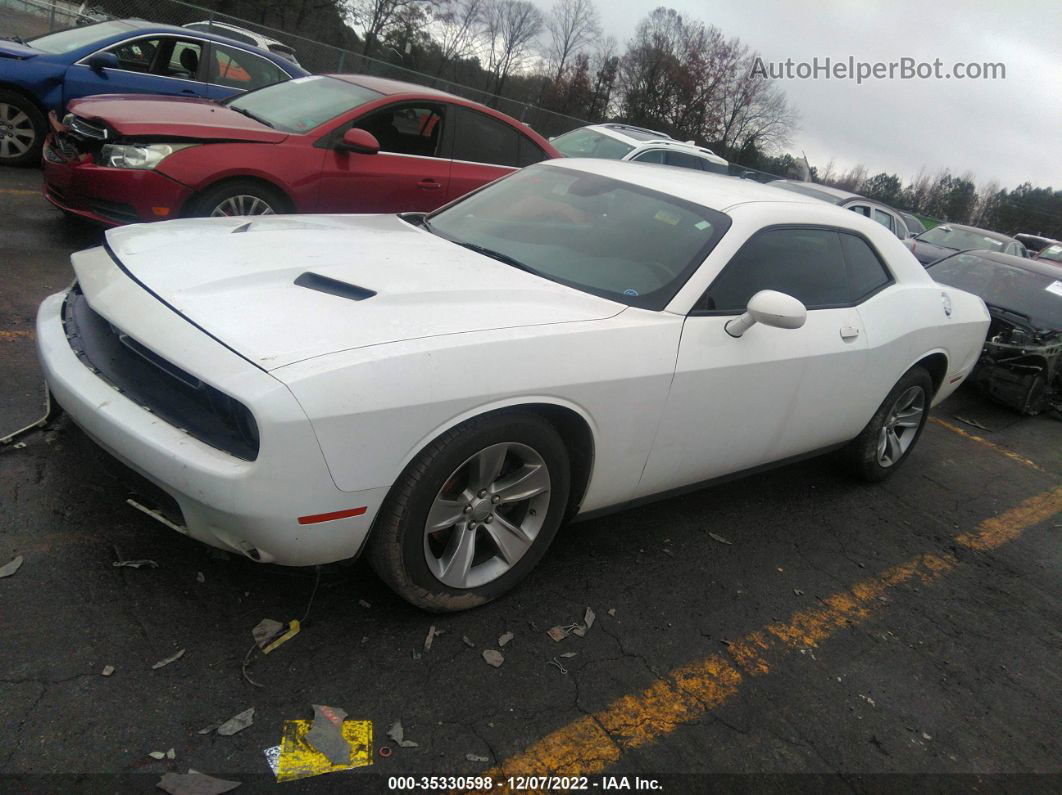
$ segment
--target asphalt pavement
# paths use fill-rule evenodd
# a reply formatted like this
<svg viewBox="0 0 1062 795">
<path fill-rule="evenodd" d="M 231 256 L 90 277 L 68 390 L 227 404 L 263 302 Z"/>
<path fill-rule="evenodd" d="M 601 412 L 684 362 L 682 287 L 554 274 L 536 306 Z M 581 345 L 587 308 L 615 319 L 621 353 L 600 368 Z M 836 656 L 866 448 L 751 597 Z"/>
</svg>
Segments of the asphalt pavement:
<svg viewBox="0 0 1062 795">
<path fill-rule="evenodd" d="M 525 774 L 585 776 L 588 791 L 655 781 L 667 792 L 684 792 L 711 786 L 740 790 L 1004 789 L 1057 791 L 1062 781 L 1062 587 L 1062 422 L 1047 416 L 1021 417 L 965 389 L 936 409 L 919 446 L 904 467 L 886 483 L 872 487 L 849 479 L 828 459 L 814 460 L 563 529 L 540 567 L 508 597 L 469 613 L 432 617 L 393 597 L 363 562 L 304 570 L 265 566 L 210 550 L 132 510 L 121 478 L 77 429 L 64 420 L 0 451 L 0 565 L 21 554 L 23 567 L 0 583 L 0 777 L 0 788 L 16 791 L 152 791 L 161 773 L 193 769 L 243 783 L 242 792 L 275 787 L 263 751 L 279 743 L 285 721 L 313 718 L 312 704 L 332 705 L 372 725 L 371 766 L 284 785 L 304 789 L 387 790 L 434 784 L 420 776 L 490 776 L 514 791 L 549 787 Z M 37 418 L 42 400 L 32 321 L 39 301 L 72 281 L 69 253 L 100 242 L 101 230 L 67 219 L 42 199 L 38 172 L 8 169 L 0 178 L 0 436 Z M 252 654 L 251 629 L 262 619 L 302 620 L 300 633 L 267 656 Z M 199 732 L 253 706 L 253 724 L 230 736 Z M 584 622 L 588 606 L 596 617 L 586 634 L 553 641 L 545 630 Z M 387 734 L 397 720 L 416 747 L 400 747 Z M 483 649 L 500 649 L 505 661 L 495 669 L 484 662 Z M 116 567 L 115 561 L 141 559 L 158 566 Z M 431 788 L 459 788 L 469 783 L 450 779 Z M 152 666 L 182 650 L 182 657 L 158 669 Z M 425 651 L 430 626 L 440 632 Z"/>
</svg>

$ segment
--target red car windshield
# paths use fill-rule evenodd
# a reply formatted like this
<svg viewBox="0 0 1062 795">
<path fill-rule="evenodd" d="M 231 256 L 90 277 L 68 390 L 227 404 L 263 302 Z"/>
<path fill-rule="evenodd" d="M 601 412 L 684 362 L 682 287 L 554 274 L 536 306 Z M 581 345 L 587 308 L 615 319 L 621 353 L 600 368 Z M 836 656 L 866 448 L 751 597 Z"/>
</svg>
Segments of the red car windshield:
<svg viewBox="0 0 1062 795">
<path fill-rule="evenodd" d="M 381 93 L 361 86 L 331 77 L 315 75 L 282 82 L 240 95 L 223 103 L 280 131 L 291 133 L 304 133 L 350 110 L 381 97 Z"/>
</svg>

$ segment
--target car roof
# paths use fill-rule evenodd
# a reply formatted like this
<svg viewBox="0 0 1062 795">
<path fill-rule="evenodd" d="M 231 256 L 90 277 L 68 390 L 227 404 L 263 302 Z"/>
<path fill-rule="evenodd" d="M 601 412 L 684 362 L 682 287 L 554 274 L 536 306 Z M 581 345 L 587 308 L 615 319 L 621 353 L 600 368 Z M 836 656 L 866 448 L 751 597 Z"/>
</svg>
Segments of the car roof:
<svg viewBox="0 0 1062 795">
<path fill-rule="evenodd" d="M 310 74 L 299 65 L 267 49 L 253 44 L 237 41 L 222 34 L 217 34 L 205 31 L 191 31 L 195 36 L 202 37 L 219 44 L 236 45 L 265 55 L 274 63 L 280 65 L 285 64 L 293 67 L 299 71 L 292 76 L 301 76 Z M 109 22 L 123 24 L 132 31 L 138 30 L 148 32 L 169 33 L 186 36 L 190 35 L 190 29 L 180 26 L 151 22 L 146 20 L 129 18 L 120 20 L 105 20 Z"/>
<path fill-rule="evenodd" d="M 628 161 L 585 158 L 566 158 L 543 161 L 535 167 L 555 167 L 571 169 L 607 177 L 647 188 L 719 211 L 740 204 L 752 202 L 783 202 L 822 205 L 821 201 L 750 180 L 685 168 L 663 165 L 647 168 L 644 164 Z"/>
<path fill-rule="evenodd" d="M 367 88 L 384 95 L 393 95 L 410 93 L 435 96 L 458 100 L 463 103 L 480 104 L 441 90 L 403 81 L 367 75 L 330 73 L 327 76 Z"/>
<path fill-rule="evenodd" d="M 973 232 L 977 233 L 989 238 L 1002 242 L 1013 242 L 1014 238 L 1002 233 L 989 230 L 968 225 L 946 222 L 938 225 L 939 226 L 957 230 Z"/>
<path fill-rule="evenodd" d="M 773 180 L 767 184 L 782 183 L 788 185 L 805 186 L 809 189 L 828 194 L 842 200 L 854 198 L 865 199 L 868 201 L 873 201 L 859 194 L 819 183 L 809 182 L 800 180 L 781 179 Z"/>
<path fill-rule="evenodd" d="M 283 43 L 267 36 L 256 31 L 221 21 L 215 20 L 201 20 L 181 26 L 186 28 L 190 25 L 206 25 L 245 34 L 266 42 L 283 45 Z M 210 32 L 208 31 L 196 31 L 199 32 Z"/>
<path fill-rule="evenodd" d="M 965 254 L 973 256 L 989 261 L 1020 268 L 1030 272 L 1058 279 L 1060 269 L 1057 265 L 1047 264 L 1037 260 L 1033 260 L 1014 255 L 977 249 L 971 249 L 954 254 L 932 263 L 930 267 L 959 254 Z"/>
</svg>

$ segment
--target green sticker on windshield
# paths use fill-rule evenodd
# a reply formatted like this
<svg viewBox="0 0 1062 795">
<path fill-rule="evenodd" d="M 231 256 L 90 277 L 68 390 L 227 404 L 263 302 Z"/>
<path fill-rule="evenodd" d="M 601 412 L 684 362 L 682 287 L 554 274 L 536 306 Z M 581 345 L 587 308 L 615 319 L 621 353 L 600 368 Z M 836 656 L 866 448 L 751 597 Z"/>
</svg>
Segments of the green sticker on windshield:
<svg viewBox="0 0 1062 795">
<path fill-rule="evenodd" d="M 678 224 L 680 220 L 679 216 L 669 213 L 664 210 L 659 210 L 654 217 L 655 219 L 664 223 L 674 226 Z"/>
<path fill-rule="evenodd" d="M 707 220 L 702 220 L 694 225 L 696 229 L 701 230 L 707 229 L 711 226 L 710 222 L 706 221 Z"/>
</svg>

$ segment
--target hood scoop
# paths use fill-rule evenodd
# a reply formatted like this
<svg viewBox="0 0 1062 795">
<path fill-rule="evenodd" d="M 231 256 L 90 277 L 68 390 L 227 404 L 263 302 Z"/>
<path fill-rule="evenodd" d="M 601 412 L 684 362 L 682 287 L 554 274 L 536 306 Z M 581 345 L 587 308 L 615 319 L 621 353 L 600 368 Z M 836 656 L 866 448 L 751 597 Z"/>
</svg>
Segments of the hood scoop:
<svg viewBox="0 0 1062 795">
<path fill-rule="evenodd" d="M 361 301 L 375 296 L 376 292 L 362 287 L 310 272 L 304 272 L 294 280 L 295 285 L 327 294 L 355 301 Z"/>
</svg>

